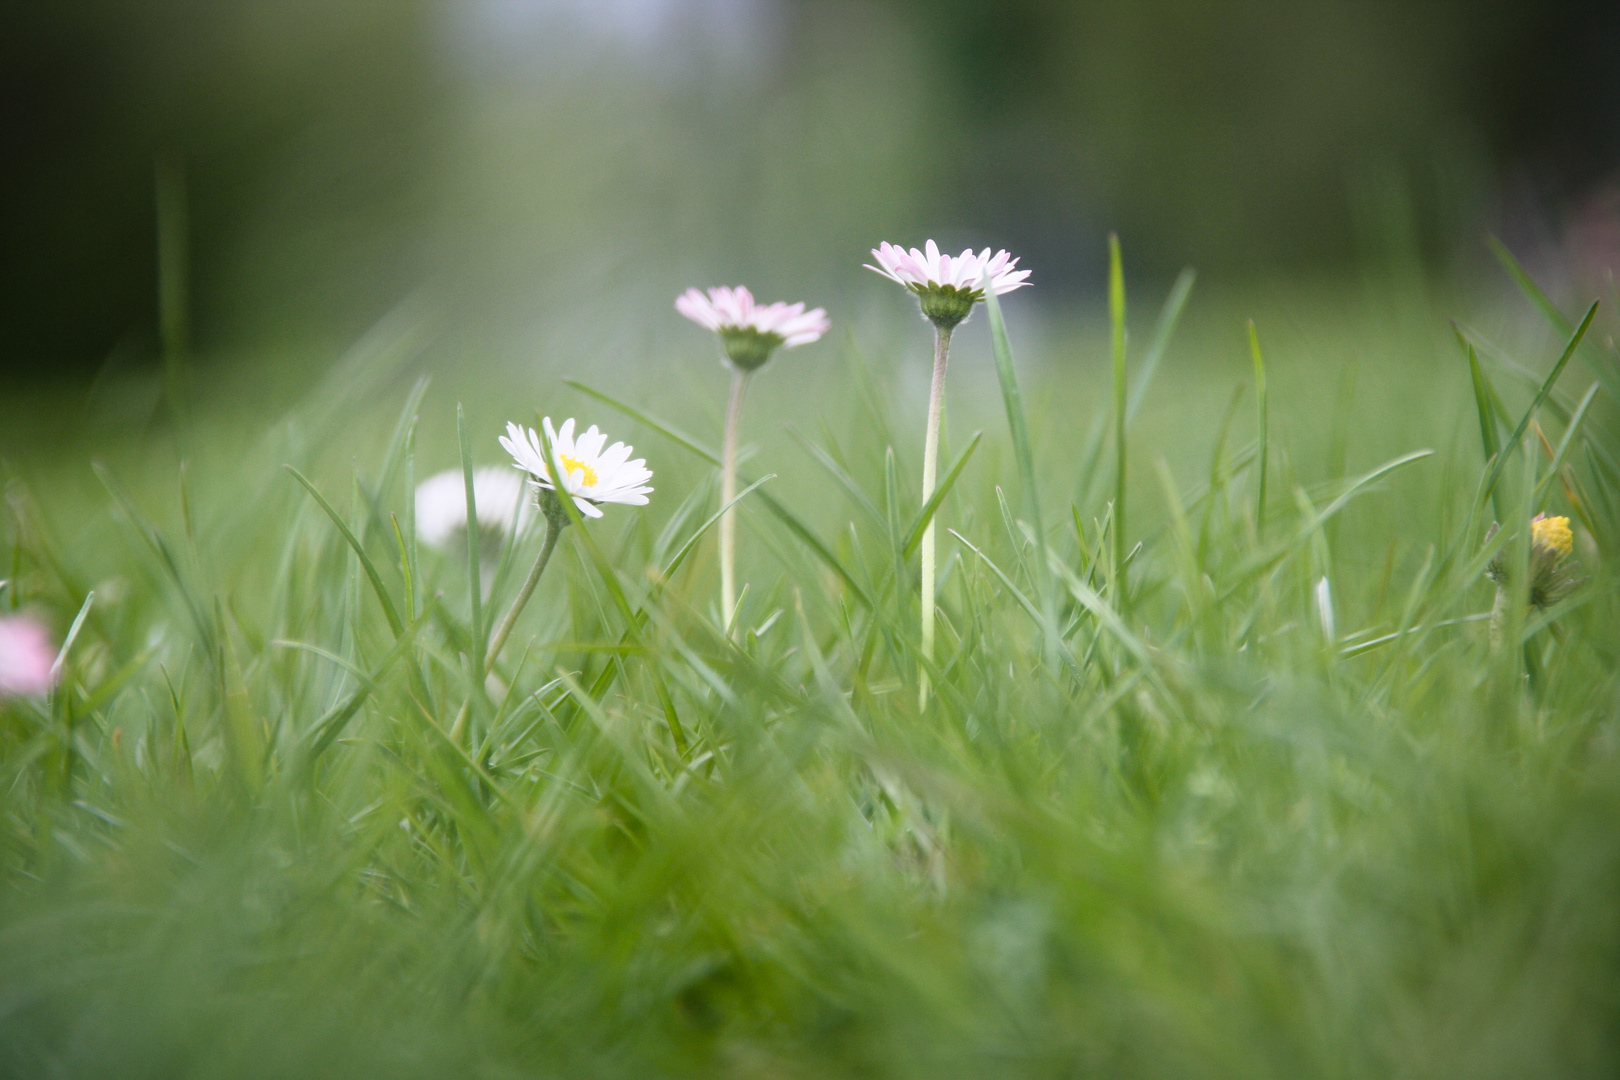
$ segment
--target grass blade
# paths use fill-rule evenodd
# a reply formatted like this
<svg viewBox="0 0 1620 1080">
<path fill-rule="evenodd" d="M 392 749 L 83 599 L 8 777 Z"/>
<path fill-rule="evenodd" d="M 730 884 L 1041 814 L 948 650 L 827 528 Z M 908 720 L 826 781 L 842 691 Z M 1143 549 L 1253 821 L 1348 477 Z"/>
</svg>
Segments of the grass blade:
<svg viewBox="0 0 1620 1080">
<path fill-rule="evenodd" d="M 908 560 L 915 554 L 921 543 L 923 534 L 944 498 L 948 494 L 981 441 L 983 431 L 974 432 L 969 442 L 937 487 L 934 493 L 923 507 L 906 536 L 903 548 L 903 557 Z"/>
<path fill-rule="evenodd" d="M 298 469 L 291 465 L 282 465 L 284 469 L 307 491 L 337 528 L 358 558 L 378 599 L 391 629 L 396 638 L 403 633 L 403 624 L 374 564 L 349 526 L 319 491 Z"/>
<path fill-rule="evenodd" d="M 467 528 L 466 539 L 469 591 L 472 631 L 470 645 L 474 671 L 485 672 L 485 651 L 489 628 L 484 624 L 482 597 L 482 570 L 474 478 L 471 450 L 463 406 L 457 402 L 457 432 L 465 495 Z"/>
<path fill-rule="evenodd" d="M 1269 447 L 1268 400 L 1265 365 L 1258 341 L 1256 326 L 1252 319 L 1246 324 L 1256 386 L 1257 426 L 1257 491 L 1255 511 L 1257 535 L 1263 535 L 1264 513 L 1266 499 L 1268 456 Z"/>
<path fill-rule="evenodd" d="M 1196 272 L 1189 267 L 1184 269 L 1178 277 L 1165 301 L 1156 324 L 1154 336 L 1130 392 L 1126 415 L 1128 422 L 1134 419 L 1144 399 L 1154 375 L 1164 356 L 1196 279 Z"/>
<path fill-rule="evenodd" d="M 1598 302 L 1594 302 L 1575 331 L 1564 351 L 1543 383 L 1513 432 L 1489 468 L 1481 492 L 1481 498 L 1493 494 L 1509 455 L 1523 437 L 1534 415 L 1546 400 L 1558 378 L 1578 348 L 1598 309 Z"/>
<path fill-rule="evenodd" d="M 1111 336 L 1112 379 L 1115 446 L 1115 483 L 1113 516 L 1114 566 L 1117 577 L 1115 593 L 1123 605 L 1125 598 L 1126 515 L 1125 506 L 1127 487 L 1127 434 L 1128 416 L 1126 374 L 1126 299 L 1120 246 L 1117 234 L 1109 235 L 1109 272 L 1108 287 Z"/>
</svg>

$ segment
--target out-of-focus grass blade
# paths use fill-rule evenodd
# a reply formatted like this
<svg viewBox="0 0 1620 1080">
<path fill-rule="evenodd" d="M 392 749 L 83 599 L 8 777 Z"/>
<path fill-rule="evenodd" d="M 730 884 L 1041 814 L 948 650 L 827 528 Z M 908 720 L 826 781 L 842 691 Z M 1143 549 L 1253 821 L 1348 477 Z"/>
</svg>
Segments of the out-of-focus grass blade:
<svg viewBox="0 0 1620 1080">
<path fill-rule="evenodd" d="M 141 538 L 147 548 L 157 559 L 163 571 L 178 591 L 198 633 L 203 648 L 211 657 L 215 656 L 216 630 L 185 579 L 173 554 L 157 529 L 140 514 L 127 494 L 108 469 L 99 462 L 92 462 L 92 469 L 118 504 L 128 523 Z"/>
<path fill-rule="evenodd" d="M 1501 451 L 1492 404 L 1494 391 L 1480 365 L 1474 346 L 1470 342 L 1466 347 L 1484 454 L 1486 463 L 1493 462 Z M 1497 521 L 1505 520 L 1499 492 L 1493 489 L 1490 494 Z"/>
<path fill-rule="evenodd" d="M 1518 445 L 1536 412 L 1547 398 L 1561 373 L 1575 353 L 1598 309 L 1598 303 L 1594 302 L 1575 331 L 1564 351 L 1547 377 L 1510 437 L 1503 445 L 1503 452 L 1496 457 L 1488 470 L 1481 493 L 1481 497 L 1490 495 L 1494 491 L 1510 451 Z"/>
<path fill-rule="evenodd" d="M 1026 510 L 1038 535 L 1042 535 L 1039 501 L 1027 420 L 1023 407 L 1010 344 L 999 300 L 989 283 L 984 282 L 985 303 L 989 319 L 992 350 L 1024 496 Z"/>
<path fill-rule="evenodd" d="M 934 493 L 923 507 L 906 536 L 903 547 L 903 557 L 909 560 L 917 551 L 920 546 L 923 534 L 943 500 L 950 491 L 982 439 L 983 431 L 974 432 L 969 442 L 937 487 Z"/>
<path fill-rule="evenodd" d="M 993 573 L 1007 591 L 1037 626 L 1044 631 L 1046 626 L 1045 617 L 1038 607 L 1019 589 L 1013 579 L 982 550 L 973 544 L 954 529 L 948 529 L 949 534 L 970 551 Z M 1078 664 L 1071 652 L 1065 648 L 1055 648 L 1056 654 L 1078 678 L 1080 672 Z"/>
<path fill-rule="evenodd" d="M 389 517 L 400 553 L 404 585 L 405 617 L 407 621 L 413 621 L 415 617 L 414 575 L 415 566 L 397 516 L 391 513 Z"/>
<path fill-rule="evenodd" d="M 1246 324 L 1256 387 L 1257 427 L 1257 492 L 1255 509 L 1257 534 L 1263 535 L 1264 515 L 1266 499 L 1268 455 L 1269 446 L 1268 401 L 1265 364 L 1258 340 L 1255 324 L 1252 319 Z"/>
<path fill-rule="evenodd" d="M 291 465 L 282 465 L 284 469 L 307 491 L 338 529 L 358 558 L 370 582 L 392 631 L 396 637 L 403 633 L 403 624 L 374 564 L 353 532 L 348 525 L 318 490 L 298 469 Z"/>
<path fill-rule="evenodd" d="M 725 503 L 699 526 L 693 532 L 669 560 L 661 572 L 659 578 L 660 585 L 671 577 L 694 549 L 702 537 L 717 523 L 727 510 L 741 502 L 743 498 L 755 491 L 770 480 L 775 479 L 777 474 L 772 473 L 764 476 L 745 487 L 731 500 Z"/>
<path fill-rule="evenodd" d="M 306 769 L 339 737 L 370 695 L 374 692 L 388 672 L 409 649 L 419 628 L 427 622 L 425 616 L 400 636 L 371 673 L 366 673 L 326 650 L 296 642 L 276 642 L 283 645 L 309 651 L 341 666 L 359 680 L 360 685 L 352 694 L 337 704 L 311 726 L 304 735 L 306 746 L 302 763 Z"/>
<path fill-rule="evenodd" d="M 1124 586 L 1126 543 L 1125 535 L 1127 479 L 1127 431 L 1128 421 L 1126 371 L 1126 299 L 1121 250 L 1117 234 L 1109 235 L 1109 284 L 1108 289 L 1111 339 L 1112 378 L 1115 448 L 1115 483 L 1113 516 L 1114 566 L 1117 575 L 1116 594 L 1123 604 L 1126 593 Z"/>
<path fill-rule="evenodd" d="M 58 678 L 68 655 L 92 607 L 96 594 L 91 590 L 86 596 L 74 619 L 50 668 L 50 678 L 53 686 L 58 685 Z"/>
<path fill-rule="evenodd" d="M 1435 450 L 1426 448 L 1410 452 L 1393 459 L 1361 476 L 1351 484 L 1349 488 L 1335 499 L 1306 524 L 1300 531 L 1301 540 L 1319 528 L 1341 510 L 1370 484 L 1407 465 L 1434 456 Z"/>
<path fill-rule="evenodd" d="M 414 439 L 421 403 L 429 386 L 430 378 L 424 374 L 416 380 L 397 421 L 382 459 L 377 488 L 379 496 L 385 497 L 397 471 L 409 460 L 414 444 Z M 407 476 L 406 496 L 415 496 Z"/>
<path fill-rule="evenodd" d="M 1130 391 L 1126 414 L 1127 422 L 1134 419 L 1143 401 L 1158 367 L 1164 356 L 1196 279 L 1196 272 L 1189 266 L 1181 272 L 1166 299 L 1156 324 L 1154 336 Z"/>
<path fill-rule="evenodd" d="M 457 430 L 461 465 L 464 483 L 467 522 L 466 541 L 468 568 L 469 596 L 472 629 L 470 645 L 474 671 L 482 672 L 486 669 L 485 654 L 488 631 L 483 619 L 480 544 L 471 449 L 462 403 L 457 403 Z"/>
<path fill-rule="evenodd" d="M 877 528 L 884 528 L 884 518 L 870 498 L 829 452 L 796 429 L 790 426 L 788 430 L 790 435 L 803 446 L 812 457 L 832 478 Z"/>
<path fill-rule="evenodd" d="M 1565 463 L 1568 454 L 1586 418 L 1588 410 L 1603 384 L 1594 382 L 1580 401 L 1569 421 L 1563 436 L 1551 459 L 1547 474 L 1542 479 L 1538 487 L 1538 496 L 1557 478 Z"/>
<path fill-rule="evenodd" d="M 1379 479 L 1407 465 L 1434 455 L 1433 449 L 1420 449 L 1390 460 L 1358 478 L 1339 496 L 1303 524 L 1294 536 L 1284 544 L 1261 552 L 1248 560 L 1228 575 L 1230 583 L 1220 595 L 1220 602 L 1224 602 L 1255 575 L 1279 563 L 1312 539 L 1313 535 L 1370 485 Z"/>
<path fill-rule="evenodd" d="M 1046 540 L 1027 421 L 1017 380 L 1010 343 L 998 298 L 985 281 L 985 300 L 989 317 L 992 349 L 1024 495 L 1024 503 L 1037 546 L 1036 571 L 1033 577 L 1038 586 L 1042 626 L 1046 638 L 1048 657 L 1055 646 L 1057 631 L 1049 572 L 1045 566 Z"/>
<path fill-rule="evenodd" d="M 1504 244 L 1494 236 L 1487 236 L 1487 243 L 1498 261 L 1519 289 L 1556 332 L 1565 337 L 1571 335 L 1571 324 Z M 1620 380 L 1612 369 L 1612 364 L 1586 354 L 1587 361 L 1612 394 L 1620 400 Z"/>
<path fill-rule="evenodd" d="M 885 523 L 893 577 L 897 591 L 907 589 L 905 540 L 902 533 L 900 502 L 901 490 L 898 478 L 897 459 L 893 446 L 886 446 L 884 454 L 884 497 Z"/>
</svg>

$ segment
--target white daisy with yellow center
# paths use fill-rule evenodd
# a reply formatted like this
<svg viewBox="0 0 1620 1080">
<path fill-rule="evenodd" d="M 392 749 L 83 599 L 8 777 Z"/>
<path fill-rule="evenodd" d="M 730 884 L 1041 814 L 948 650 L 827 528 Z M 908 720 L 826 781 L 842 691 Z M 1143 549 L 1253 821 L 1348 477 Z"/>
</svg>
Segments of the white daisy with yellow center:
<svg viewBox="0 0 1620 1080">
<path fill-rule="evenodd" d="M 531 481 L 542 489 L 560 489 L 572 498 L 578 510 L 587 517 L 601 517 L 600 503 L 646 505 L 652 488 L 645 484 L 652 476 L 643 459 L 629 459 L 633 448 L 619 441 L 603 449 L 608 437 L 593 425 L 575 439 L 575 421 L 571 418 L 554 430 L 549 416 L 543 419 L 545 442 L 535 430 L 509 422 L 506 435 L 498 440 L 512 456 L 516 467 L 527 473 Z M 561 485 L 554 484 L 546 455 L 546 444 L 564 474 Z"/>
</svg>

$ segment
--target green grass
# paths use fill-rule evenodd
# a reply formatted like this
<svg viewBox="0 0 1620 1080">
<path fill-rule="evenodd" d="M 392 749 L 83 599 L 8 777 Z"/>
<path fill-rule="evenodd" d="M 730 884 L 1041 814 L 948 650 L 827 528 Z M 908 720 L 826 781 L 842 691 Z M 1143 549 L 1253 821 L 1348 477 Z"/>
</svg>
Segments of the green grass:
<svg viewBox="0 0 1620 1080">
<path fill-rule="evenodd" d="M 1620 623 L 1610 566 L 1620 531 L 1614 404 L 1585 390 L 1620 358 L 1593 333 L 1540 394 L 1579 317 L 1506 349 L 1482 333 L 1386 334 L 1375 311 L 1342 321 L 1323 308 L 1261 317 L 1252 356 L 1240 308 L 1192 300 L 1182 338 L 1171 338 L 1190 279 L 1168 302 L 1132 294 L 1143 337 L 1093 326 L 1016 371 L 1010 339 L 959 338 L 943 462 L 941 623 L 934 697 L 918 712 L 916 544 L 922 403 L 900 362 L 828 342 L 765 369 L 743 424 L 760 448 L 745 464 L 742 530 L 740 641 L 720 631 L 713 539 L 718 374 L 547 383 L 544 406 L 631 439 L 656 472 L 653 505 L 572 528 L 489 680 L 476 677 L 483 641 L 539 548 L 538 534 L 491 553 L 490 596 L 476 596 L 479 556 L 417 549 L 408 494 L 414 480 L 458 462 L 457 395 L 408 380 L 415 324 L 385 325 L 282 419 L 248 432 L 192 409 L 184 473 L 130 444 L 67 441 L 52 454 L 11 453 L 0 604 L 82 623 L 51 701 L 0 704 L 0 1071 L 17 1076 L 1385 1077 L 1590 1076 L 1620 1068 Z M 1498 513 L 1511 524 L 1489 547 L 1523 555 L 1520 524 L 1540 509 L 1576 518 L 1585 585 L 1560 611 L 1509 626 L 1522 647 L 1487 650 L 1486 528 Z M 500 419 L 533 419 L 504 385 L 466 402 L 467 457 L 494 463 Z"/>
</svg>

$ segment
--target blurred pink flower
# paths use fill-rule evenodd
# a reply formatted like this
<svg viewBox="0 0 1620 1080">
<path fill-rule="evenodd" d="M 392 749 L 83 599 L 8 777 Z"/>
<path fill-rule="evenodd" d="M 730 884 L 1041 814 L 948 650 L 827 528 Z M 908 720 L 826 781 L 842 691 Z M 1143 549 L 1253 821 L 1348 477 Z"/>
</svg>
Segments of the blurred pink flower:
<svg viewBox="0 0 1620 1080">
<path fill-rule="evenodd" d="M 997 296 L 1027 285 L 1030 270 L 1016 270 L 1017 260 L 1002 249 L 992 256 L 988 247 L 976 255 L 970 248 L 955 257 L 941 253 L 936 243 L 929 239 L 923 251 L 904 248 L 885 242 L 872 252 L 880 266 L 865 266 L 918 293 L 934 287 L 971 292 L 975 300 L 982 298 L 982 290 L 986 282 Z"/>
<path fill-rule="evenodd" d="M 757 304 L 748 288 L 720 286 L 707 290 L 708 296 L 696 289 L 689 289 L 675 301 L 678 312 L 707 329 L 721 334 L 727 329 L 748 330 L 778 337 L 782 347 L 792 347 L 817 341 L 830 326 L 825 309 L 818 308 L 806 311 L 804 302 L 790 304 L 778 302 L 767 305 Z"/>
<path fill-rule="evenodd" d="M 42 696 L 48 692 L 54 680 L 53 666 L 56 656 L 46 627 L 26 615 L 0 618 L 0 698 L 11 696 Z"/>
</svg>

